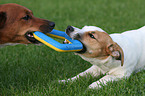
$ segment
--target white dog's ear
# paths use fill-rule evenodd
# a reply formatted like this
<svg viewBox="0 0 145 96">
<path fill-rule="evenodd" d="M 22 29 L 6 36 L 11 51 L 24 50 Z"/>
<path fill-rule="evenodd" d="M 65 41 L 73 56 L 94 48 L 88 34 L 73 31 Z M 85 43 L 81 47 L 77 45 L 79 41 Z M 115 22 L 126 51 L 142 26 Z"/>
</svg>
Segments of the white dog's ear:
<svg viewBox="0 0 145 96">
<path fill-rule="evenodd" d="M 107 50 L 106 50 L 108 54 L 115 58 L 117 60 L 121 60 L 121 66 L 123 66 L 124 60 L 124 56 L 122 48 L 116 43 L 112 43 L 114 44 L 109 44 L 111 45 L 107 46 Z"/>
</svg>

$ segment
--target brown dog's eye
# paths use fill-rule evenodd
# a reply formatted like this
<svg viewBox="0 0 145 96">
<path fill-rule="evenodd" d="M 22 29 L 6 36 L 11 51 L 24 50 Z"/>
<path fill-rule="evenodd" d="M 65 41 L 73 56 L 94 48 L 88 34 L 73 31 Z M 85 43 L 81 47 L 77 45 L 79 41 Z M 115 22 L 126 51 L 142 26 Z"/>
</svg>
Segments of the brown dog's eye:
<svg viewBox="0 0 145 96">
<path fill-rule="evenodd" d="M 28 15 L 27 15 L 21 19 L 28 20 L 31 18 L 29 15 Z"/>
<path fill-rule="evenodd" d="M 89 36 L 94 39 L 96 39 L 93 34 L 89 33 Z"/>
</svg>

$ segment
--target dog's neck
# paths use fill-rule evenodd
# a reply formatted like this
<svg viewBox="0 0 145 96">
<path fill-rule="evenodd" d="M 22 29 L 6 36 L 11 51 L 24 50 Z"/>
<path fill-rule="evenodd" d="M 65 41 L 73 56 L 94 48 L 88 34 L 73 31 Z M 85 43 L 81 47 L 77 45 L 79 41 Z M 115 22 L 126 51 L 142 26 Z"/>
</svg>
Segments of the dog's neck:
<svg viewBox="0 0 145 96">
<path fill-rule="evenodd" d="M 112 69 L 118 67 L 116 66 L 120 66 L 121 65 L 121 61 L 119 60 L 117 60 L 111 56 L 109 56 L 105 59 L 101 60 L 97 58 L 88 58 L 80 54 L 76 54 L 78 55 L 83 59 L 89 62 L 94 65 L 98 66 L 99 67 L 106 72 L 107 72 Z"/>
</svg>

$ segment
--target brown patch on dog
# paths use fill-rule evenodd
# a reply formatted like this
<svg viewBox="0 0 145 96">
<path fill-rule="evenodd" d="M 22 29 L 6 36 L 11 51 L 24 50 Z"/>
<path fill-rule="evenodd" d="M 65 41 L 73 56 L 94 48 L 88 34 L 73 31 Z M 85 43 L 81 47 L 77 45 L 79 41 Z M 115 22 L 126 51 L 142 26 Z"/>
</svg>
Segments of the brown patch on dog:
<svg viewBox="0 0 145 96">
<path fill-rule="evenodd" d="M 110 45 L 106 48 L 107 53 L 109 54 L 117 60 L 121 60 L 121 66 L 123 66 L 124 60 L 124 56 L 122 48 L 116 43 L 114 43 Z"/>
<path fill-rule="evenodd" d="M 11 4 L 6 4 L 0 5 L 0 44 L 9 43 L 21 43 L 26 44 L 33 43 L 37 43 L 34 38 L 31 37 L 32 33 L 30 32 L 36 31 L 40 31 L 45 33 L 47 32 L 51 32 L 55 25 L 56 24 L 52 22 L 47 20 L 34 17 L 32 11 L 28 9 L 27 8 L 17 4 L 9 3 Z"/>
<path fill-rule="evenodd" d="M 105 32 L 93 31 L 88 31 L 90 32 L 86 32 L 83 34 L 81 36 L 78 40 L 79 40 L 83 43 L 86 48 L 86 52 L 85 52 L 80 55 L 84 55 L 86 57 L 92 58 L 105 59 L 109 56 L 111 55 L 113 57 L 117 60 L 121 60 L 121 64 L 123 67 L 124 56 L 123 51 L 117 43 L 113 42 L 113 41 L 109 35 Z"/>
<path fill-rule="evenodd" d="M 94 31 L 93 32 L 91 31 L 87 32 L 85 32 L 82 36 L 81 34 L 81 39 L 80 41 L 84 44 L 87 49 L 87 51 L 83 54 L 84 56 L 93 58 L 96 57 L 102 57 L 108 55 L 108 53 L 106 51 L 106 47 L 108 44 L 112 44 L 113 43 L 112 39 L 108 37 L 108 34 L 104 32 Z"/>
</svg>

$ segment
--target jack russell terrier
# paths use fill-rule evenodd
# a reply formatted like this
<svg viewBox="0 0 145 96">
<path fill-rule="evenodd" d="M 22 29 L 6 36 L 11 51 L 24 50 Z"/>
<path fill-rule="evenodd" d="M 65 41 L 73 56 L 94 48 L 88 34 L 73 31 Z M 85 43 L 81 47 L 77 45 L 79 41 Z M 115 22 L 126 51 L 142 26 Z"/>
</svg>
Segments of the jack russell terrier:
<svg viewBox="0 0 145 96">
<path fill-rule="evenodd" d="M 118 33 L 108 35 L 105 31 L 98 27 L 92 26 L 85 26 L 81 29 L 72 26 L 68 26 L 66 30 L 66 32 L 72 39 L 76 39 L 82 42 L 83 46 L 84 46 L 82 50 L 78 52 L 75 53 L 85 60 L 91 63 L 93 66 L 81 73 L 74 77 L 67 80 L 60 80 L 60 82 L 66 82 L 70 80 L 72 81 L 76 80 L 80 76 L 85 76 L 88 74 L 92 75 L 93 77 L 97 77 L 102 74 L 104 74 L 104 77 L 103 77 L 97 81 L 92 83 L 93 84 L 89 85 L 89 88 L 100 88 L 101 86 L 101 84 L 106 85 L 107 82 L 112 81 L 116 81 L 122 78 L 126 78 L 130 76 L 133 72 L 140 71 L 138 70 L 144 69 L 145 65 L 145 26 L 139 29 L 135 30 L 127 31 L 120 34 Z"/>
</svg>

